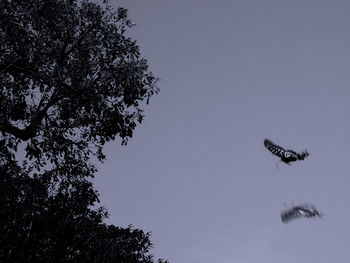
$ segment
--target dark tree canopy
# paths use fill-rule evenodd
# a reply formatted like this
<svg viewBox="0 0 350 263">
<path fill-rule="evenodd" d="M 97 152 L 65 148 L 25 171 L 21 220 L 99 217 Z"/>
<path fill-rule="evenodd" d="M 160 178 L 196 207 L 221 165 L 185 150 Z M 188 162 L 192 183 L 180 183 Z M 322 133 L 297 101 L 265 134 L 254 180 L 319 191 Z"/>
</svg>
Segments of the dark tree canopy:
<svg viewBox="0 0 350 263">
<path fill-rule="evenodd" d="M 124 144 L 132 135 L 137 123 L 143 120 L 142 102 L 148 102 L 149 98 L 158 91 L 155 85 L 156 79 L 148 69 L 147 61 L 140 57 L 139 48 L 134 41 L 125 35 L 125 31 L 131 24 L 127 17 L 127 10 L 120 7 L 116 12 L 106 4 L 104 7 L 87 1 L 67 0 L 3 0 L 0 4 L 0 130 L 7 145 L 15 152 L 18 142 L 26 142 L 26 153 L 36 169 L 44 167 L 48 162 L 59 170 L 54 171 L 64 176 L 72 175 L 72 168 L 79 169 L 75 173 L 84 176 L 91 175 L 92 168 L 87 161 L 93 153 L 101 160 L 104 158 L 102 147 L 106 141 L 112 140 L 119 136 Z"/>
<path fill-rule="evenodd" d="M 46 262 L 74 262 L 79 263 L 84 262 L 129 263 L 155 263 L 153 257 L 148 251 L 153 246 L 149 238 L 150 234 L 131 227 L 125 228 L 120 228 L 113 225 L 106 225 L 102 220 L 108 215 L 103 208 L 93 210 L 89 207 L 97 201 L 97 195 L 91 184 L 85 181 L 75 182 L 74 189 L 70 193 L 60 192 L 54 195 L 50 194 L 44 176 L 31 178 L 20 172 L 20 168 L 13 166 L 0 166 L 0 189 L 1 193 L 0 200 L 0 262 L 31 262 L 35 263 Z M 168 261 L 158 260 L 158 262 L 166 263 Z"/>
<path fill-rule="evenodd" d="M 155 262 L 149 251 L 152 245 L 148 233 L 132 228 L 121 228 L 103 223 L 108 214 L 104 208 L 92 208 L 99 203 L 98 195 L 88 178 L 97 172 L 90 159 L 95 156 L 102 161 L 105 157 L 101 149 L 105 143 L 119 137 L 124 145 L 131 136 L 137 124 L 143 120 L 143 107 L 158 90 L 155 85 L 157 80 L 148 69 L 147 61 L 141 57 L 137 43 L 126 36 L 126 30 L 133 24 L 127 17 L 127 9 L 118 8 L 115 12 L 105 0 L 103 6 L 84 0 L 1 0 L 0 5 L 0 199 L 0 262 L 128 262 L 151 263 Z M 26 156 L 17 156 L 22 147 Z"/>
</svg>

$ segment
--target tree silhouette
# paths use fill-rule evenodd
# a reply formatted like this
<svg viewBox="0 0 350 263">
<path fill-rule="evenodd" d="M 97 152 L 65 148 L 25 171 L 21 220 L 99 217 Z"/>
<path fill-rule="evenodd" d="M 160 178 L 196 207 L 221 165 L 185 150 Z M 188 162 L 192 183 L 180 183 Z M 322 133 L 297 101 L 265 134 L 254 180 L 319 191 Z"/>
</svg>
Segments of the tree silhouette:
<svg viewBox="0 0 350 263">
<path fill-rule="evenodd" d="M 139 48 L 133 40 L 125 36 L 125 32 L 128 27 L 127 10 L 120 7 L 116 12 L 107 5 L 103 8 L 96 4 L 87 1 L 67 0 L 31 0 L 27 1 L 2 1 L 0 5 L 0 51 L 0 83 L 1 87 L 0 102 L 0 128 L 8 145 L 15 151 L 19 141 L 26 142 L 26 156 L 33 161 L 32 165 L 37 169 L 45 167 L 49 161 L 56 169 L 55 174 L 70 177 L 72 168 L 79 169 L 79 175 L 90 176 L 91 166 L 87 165 L 87 161 L 94 153 L 100 160 L 105 159 L 101 149 L 105 142 L 120 136 L 125 144 L 132 135 L 137 123 L 143 120 L 142 101 L 148 102 L 150 97 L 159 91 L 155 86 L 156 79 L 148 69 L 147 61 L 140 57 Z"/>
<path fill-rule="evenodd" d="M 142 230 L 134 229 L 130 226 L 125 229 L 103 223 L 103 219 L 107 216 L 107 212 L 102 208 L 94 210 L 89 208 L 99 200 L 97 194 L 93 189 L 91 184 L 86 181 L 76 182 L 69 193 L 63 191 L 53 194 L 49 192 L 49 181 L 45 182 L 45 178 L 41 176 L 32 178 L 20 172 L 19 166 L 2 165 L 0 169 L 1 174 L 0 181 L 0 190 L 2 194 L 0 198 L 0 262 L 129 262 L 154 263 L 153 256 L 148 252 L 152 245 L 149 232 L 145 234 Z M 161 260 L 157 262 L 167 262 Z"/>
<path fill-rule="evenodd" d="M 127 9 L 119 8 L 115 11 L 105 2 L 103 6 L 84 0 L 5 0 L 0 2 L 0 188 L 2 194 L 0 200 L 0 262 L 155 262 L 149 251 L 152 245 L 148 233 L 129 227 L 125 229 L 103 223 L 108 214 L 104 208 L 91 208 L 99 202 L 98 195 L 88 178 L 93 177 L 96 170 L 90 159 L 95 155 L 101 162 L 105 157 L 101 149 L 105 143 L 118 137 L 126 144 L 137 124 L 143 121 L 143 107 L 158 90 L 155 85 L 157 80 L 148 69 L 147 61 L 141 57 L 137 43 L 126 36 L 126 30 L 133 25 L 127 17 Z M 26 156 L 18 156 L 18 151 L 23 148 Z"/>
</svg>

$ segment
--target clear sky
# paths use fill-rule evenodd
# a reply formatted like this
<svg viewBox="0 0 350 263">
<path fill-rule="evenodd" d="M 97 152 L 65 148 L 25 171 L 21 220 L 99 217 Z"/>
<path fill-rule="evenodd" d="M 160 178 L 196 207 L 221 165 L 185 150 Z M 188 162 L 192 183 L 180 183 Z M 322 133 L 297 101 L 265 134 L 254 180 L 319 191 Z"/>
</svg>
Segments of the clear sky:
<svg viewBox="0 0 350 263">
<path fill-rule="evenodd" d="M 153 98 L 146 110 L 146 118 L 126 147 L 117 142 L 106 145 L 107 160 L 100 167 L 94 184 L 100 192 L 102 204 L 110 211 L 109 223 L 121 226 L 133 225 L 146 231 L 152 231 L 153 255 L 179 263 L 289 263 L 293 262 L 348 263 L 350 259 L 350 96 L 350 0 L 222 0 L 218 1 L 200 0 L 112 0 L 112 5 L 128 7 L 130 16 L 138 25 L 128 32 L 140 45 L 143 56 L 148 59 L 152 72 L 161 79 L 158 84 L 162 92 Z M 277 158 L 264 148 L 263 141 L 265 137 L 280 145 L 299 151 L 309 150 L 309 157 L 290 166 L 282 164 L 276 169 Z M 323 219 L 299 219 L 287 224 L 281 223 L 280 212 L 293 204 L 310 202 L 325 214 Z"/>
</svg>

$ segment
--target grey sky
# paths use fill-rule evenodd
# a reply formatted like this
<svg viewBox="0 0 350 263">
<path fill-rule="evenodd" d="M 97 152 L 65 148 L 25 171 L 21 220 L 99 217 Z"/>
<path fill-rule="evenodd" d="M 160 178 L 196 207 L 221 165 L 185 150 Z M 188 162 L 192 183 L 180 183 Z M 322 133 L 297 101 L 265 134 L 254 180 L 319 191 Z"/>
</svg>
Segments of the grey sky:
<svg viewBox="0 0 350 263">
<path fill-rule="evenodd" d="M 268 263 L 288 262 L 348 263 L 350 258 L 350 152 L 350 88 L 350 52 L 350 2 L 338 0 L 238 0 L 232 1 L 183 0 L 111 1 L 116 6 L 120 5 L 129 9 L 129 16 L 138 24 L 130 32 L 130 36 L 137 40 L 143 54 L 149 61 L 152 71 L 161 78 L 158 84 L 162 92 L 146 107 L 146 118 L 126 147 L 120 146 L 119 141 L 106 146 L 108 160 L 100 166 L 94 183 L 100 192 L 102 204 L 108 208 L 111 215 L 108 222 L 121 226 L 133 225 L 146 231 L 152 231 L 152 240 L 155 244 L 152 251 L 157 257 L 168 258 L 174 263 L 209 263 L 213 262 Z M 290 167 L 283 164 L 276 170 L 276 158 L 263 147 L 265 136 L 280 145 L 300 151 L 308 149 L 310 156 Z M 326 215 L 322 219 L 298 219 L 286 225 L 280 221 L 280 211 L 292 203 L 311 202 Z"/>
</svg>

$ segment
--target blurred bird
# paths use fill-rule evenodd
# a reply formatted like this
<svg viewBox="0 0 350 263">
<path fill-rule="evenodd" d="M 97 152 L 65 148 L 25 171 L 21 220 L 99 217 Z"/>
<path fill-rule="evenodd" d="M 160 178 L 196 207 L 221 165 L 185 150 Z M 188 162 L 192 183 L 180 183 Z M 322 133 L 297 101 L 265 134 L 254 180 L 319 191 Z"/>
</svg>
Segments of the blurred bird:
<svg viewBox="0 0 350 263">
<path fill-rule="evenodd" d="M 302 217 L 310 218 L 315 217 L 323 217 L 323 214 L 316 209 L 313 205 L 309 204 L 301 204 L 303 205 L 295 206 L 294 206 L 291 208 L 282 212 L 281 214 L 281 218 L 283 223 L 288 223 L 293 220 Z"/>
</svg>

